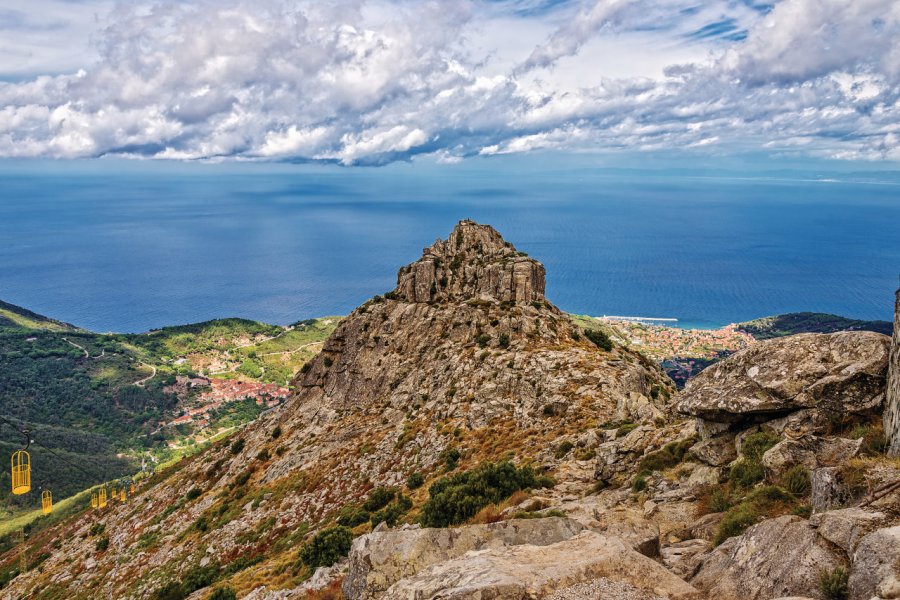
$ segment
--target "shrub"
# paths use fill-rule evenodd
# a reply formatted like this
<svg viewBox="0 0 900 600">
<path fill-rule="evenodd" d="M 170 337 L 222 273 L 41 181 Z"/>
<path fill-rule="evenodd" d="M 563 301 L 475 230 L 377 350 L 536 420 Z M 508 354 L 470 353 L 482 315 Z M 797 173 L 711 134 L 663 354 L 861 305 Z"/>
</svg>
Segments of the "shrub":
<svg viewBox="0 0 900 600">
<path fill-rule="evenodd" d="M 339 512 L 336 521 L 338 525 L 352 528 L 365 522 L 370 519 L 370 512 L 361 507 L 353 505 L 345 505 Z"/>
<path fill-rule="evenodd" d="M 282 432 L 281 426 L 277 426 L 272 430 L 271 435 L 272 439 L 277 439 L 281 436 Z"/>
<path fill-rule="evenodd" d="M 757 518 L 757 514 L 750 505 L 743 503 L 727 511 L 719 524 L 719 529 L 713 541 L 714 546 L 717 546 L 730 537 L 742 534 L 748 528 L 756 522 Z"/>
<path fill-rule="evenodd" d="M 451 471 L 457 467 L 459 459 L 461 458 L 461 454 L 459 450 L 450 446 L 442 452 L 441 456 L 445 463 L 445 467 L 447 471 Z"/>
<path fill-rule="evenodd" d="M 353 537 L 349 528 L 342 526 L 336 526 L 322 531 L 318 533 L 300 549 L 299 556 L 301 561 L 312 570 L 322 566 L 330 566 L 348 554 L 351 546 Z"/>
<path fill-rule="evenodd" d="M 730 470 L 729 476 L 732 481 L 744 487 L 749 487 L 762 480 L 765 476 L 765 470 L 763 466 L 759 461 L 742 458 L 733 464 Z"/>
<path fill-rule="evenodd" d="M 843 567 L 837 567 L 832 570 L 824 570 L 820 572 L 818 584 L 819 590 L 827 600 L 844 600 L 849 596 L 848 581 L 849 574 Z"/>
<path fill-rule="evenodd" d="M 640 473 L 636 478 L 632 486 L 632 491 L 636 492 L 640 492 L 646 489 L 647 487 L 646 475 Z"/>
<path fill-rule="evenodd" d="M 382 522 L 386 522 L 388 526 L 393 527 L 401 516 L 407 512 L 412 506 L 411 500 L 402 494 L 398 496 L 397 500 L 371 516 L 371 524 L 373 528 Z"/>
<path fill-rule="evenodd" d="M 196 487 L 192 487 L 186 494 L 186 501 L 190 501 L 194 500 L 199 497 L 202 493 L 200 489 Z"/>
<path fill-rule="evenodd" d="M 422 508 L 421 521 L 423 525 L 431 527 L 443 527 L 462 523 L 471 518 L 480 510 L 490 504 L 498 504 L 518 490 L 541 487 L 552 482 L 545 478 L 538 478 L 529 466 L 518 468 L 509 461 L 499 463 L 483 463 L 475 469 L 440 479 L 429 488 L 429 499 Z"/>
<path fill-rule="evenodd" d="M 208 596 L 207 600 L 236 600 L 237 596 L 235 590 L 230 587 L 227 586 L 223 587 L 219 587 L 213 590 L 213 592 Z"/>
<path fill-rule="evenodd" d="M 601 330 L 591 329 L 586 329 L 584 333 L 585 337 L 593 343 L 599 348 L 608 352 L 612 350 L 613 346 L 612 342 L 607 334 Z"/>
<path fill-rule="evenodd" d="M 183 600 L 187 595 L 184 591 L 180 583 L 176 582 L 170 582 L 157 589 L 153 596 L 153 600 Z"/>
<path fill-rule="evenodd" d="M 643 457 L 639 463 L 638 468 L 639 472 L 645 471 L 649 472 L 668 469 L 678 464 L 683 460 L 688 449 L 697 441 L 692 437 L 685 440 L 667 443 L 662 449 L 655 452 L 650 453 Z"/>
<path fill-rule="evenodd" d="M 369 512 L 374 512 L 383 508 L 389 504 L 396 497 L 396 492 L 393 488 L 385 487 L 377 487 L 370 492 L 369 497 L 363 505 L 364 509 Z"/>
<path fill-rule="evenodd" d="M 102 533 L 105 531 L 105 524 L 98 522 L 93 524 L 89 530 L 89 535 L 93 537 Z"/>
<path fill-rule="evenodd" d="M 554 454 L 556 459 L 561 459 L 567 455 L 574 447 L 574 445 L 570 440 L 565 440 L 558 446 Z"/>
<path fill-rule="evenodd" d="M 781 479 L 781 485 L 792 494 L 799 497 L 804 496 L 810 491 L 811 483 L 811 478 L 810 471 L 805 467 L 801 465 L 796 465 L 784 473 Z"/>
<path fill-rule="evenodd" d="M 101 552 L 107 550 L 109 543 L 109 538 L 105 536 L 98 539 L 95 544 L 95 551 Z"/>
<path fill-rule="evenodd" d="M 408 477 L 407 482 L 407 488 L 411 490 L 417 489 L 424 484 L 424 476 L 418 472 L 414 472 Z"/>
<path fill-rule="evenodd" d="M 484 348 L 487 346 L 491 339 L 490 335 L 484 333 L 477 336 L 475 340 L 479 347 Z"/>
<path fill-rule="evenodd" d="M 331 367 L 333 364 L 333 359 L 329 356 L 325 356 L 323 360 L 323 363 L 326 368 Z"/>
<path fill-rule="evenodd" d="M 264 448 L 258 452 L 255 459 L 261 462 L 264 462 L 268 460 L 270 456 L 267 448 Z"/>
<path fill-rule="evenodd" d="M 764 453 L 780 441 L 780 438 L 774 433 L 767 431 L 759 431 L 745 437 L 741 445 L 741 453 L 748 459 L 752 461 L 760 461 Z"/>
<path fill-rule="evenodd" d="M 506 333 L 502 333 L 498 339 L 498 346 L 505 349 L 509 347 L 510 343 L 510 336 Z"/>
<path fill-rule="evenodd" d="M 233 442 L 230 447 L 230 452 L 232 455 L 236 455 L 242 451 L 245 445 L 245 441 L 242 439 L 238 439 Z"/>
<path fill-rule="evenodd" d="M 186 596 L 196 591 L 209 586 L 215 582 L 219 576 L 219 564 L 216 562 L 212 562 L 205 566 L 198 566 L 191 569 L 183 576 L 181 584 Z"/>
<path fill-rule="evenodd" d="M 636 423 L 624 423 L 616 429 L 616 438 L 622 437 L 626 435 L 638 427 L 640 425 Z"/>
</svg>

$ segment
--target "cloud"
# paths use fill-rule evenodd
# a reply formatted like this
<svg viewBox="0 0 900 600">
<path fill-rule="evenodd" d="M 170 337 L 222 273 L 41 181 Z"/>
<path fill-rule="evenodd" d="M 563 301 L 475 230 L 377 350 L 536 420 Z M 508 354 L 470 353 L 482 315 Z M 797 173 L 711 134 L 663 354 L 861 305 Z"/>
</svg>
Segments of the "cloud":
<svg viewBox="0 0 900 600">
<path fill-rule="evenodd" d="M 522 152 L 540 149 L 624 151 L 693 147 L 695 152 L 762 150 L 851 158 L 898 158 L 900 147 L 900 7 L 892 0 L 783 0 L 775 5 L 724 0 L 697 6 L 685 0 L 638 0 L 458 2 L 383 0 L 289 3 L 272 0 L 200 0 L 115 5 L 94 33 L 96 57 L 75 72 L 0 83 L 0 156 L 96 157 L 110 154 L 175 159 L 319 160 L 348 164 L 381 164 L 427 154 L 446 164 L 471 155 Z M 688 60 L 648 73 L 611 77 L 598 68 L 598 47 L 611 61 L 652 39 L 648 53 L 662 66 L 678 56 Z M 517 60 L 485 45 L 494 26 L 507 28 L 499 39 L 540 35 Z"/>
</svg>

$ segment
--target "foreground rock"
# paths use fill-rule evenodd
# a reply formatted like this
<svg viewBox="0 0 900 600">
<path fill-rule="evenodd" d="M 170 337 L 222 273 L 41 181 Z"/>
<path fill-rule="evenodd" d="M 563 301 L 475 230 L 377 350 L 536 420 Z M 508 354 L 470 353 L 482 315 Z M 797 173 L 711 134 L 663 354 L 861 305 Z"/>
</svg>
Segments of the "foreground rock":
<svg viewBox="0 0 900 600">
<path fill-rule="evenodd" d="M 627 584 L 645 592 L 673 599 L 700 598 L 697 590 L 654 561 L 638 553 L 617 538 L 586 531 L 568 540 L 545 546 L 524 545 L 470 552 L 458 558 L 432 566 L 416 575 L 395 583 L 383 596 L 384 600 L 432 599 L 451 600 L 478 600 L 482 599 L 517 600 L 545 598 L 554 592 L 602 578 Z"/>
<path fill-rule="evenodd" d="M 865 536 L 860 542 L 853 555 L 853 563 L 849 578 L 850 600 L 867 600 L 874 597 L 891 598 L 900 598 L 900 585 L 896 585 L 900 578 L 900 525 L 878 530 Z"/>
<path fill-rule="evenodd" d="M 842 332 L 831 334 L 802 334 L 762 342 L 739 352 L 705 370 L 689 383 L 678 399 L 677 408 L 682 413 L 717 422 L 737 422 L 760 416 L 774 417 L 801 409 L 815 407 L 836 412 L 860 413 L 877 409 L 884 401 L 890 341 L 887 336 L 870 332 Z"/>
<path fill-rule="evenodd" d="M 350 568 L 343 585 L 344 596 L 353 599 L 375 599 L 395 582 L 418 573 L 432 565 L 458 557 L 470 551 L 526 544 L 537 546 L 553 544 L 569 539 L 583 530 L 582 526 L 569 519 L 550 517 L 542 519 L 510 520 L 486 525 L 476 525 L 454 528 L 403 529 L 374 532 L 355 539 L 350 552 Z"/>
<path fill-rule="evenodd" d="M 809 435 L 796 439 L 784 439 L 764 453 L 762 460 L 763 464 L 771 473 L 780 474 L 794 466 L 801 465 L 813 470 L 822 467 L 837 466 L 843 464 L 860 452 L 863 443 L 862 439 L 853 440 L 839 437 L 821 437 Z"/>
<path fill-rule="evenodd" d="M 817 596 L 819 574 L 823 569 L 846 568 L 847 560 L 842 552 L 822 537 L 804 520 L 794 516 L 784 516 L 762 522 L 747 530 L 743 535 L 728 539 L 716 549 L 704 563 L 690 583 L 718 600 L 767 600 L 781 596 Z"/>
<path fill-rule="evenodd" d="M 897 290 L 896 298 L 892 346 L 890 360 L 886 407 L 883 416 L 884 431 L 889 444 L 888 453 L 894 456 L 900 456 L 900 289 Z"/>
</svg>

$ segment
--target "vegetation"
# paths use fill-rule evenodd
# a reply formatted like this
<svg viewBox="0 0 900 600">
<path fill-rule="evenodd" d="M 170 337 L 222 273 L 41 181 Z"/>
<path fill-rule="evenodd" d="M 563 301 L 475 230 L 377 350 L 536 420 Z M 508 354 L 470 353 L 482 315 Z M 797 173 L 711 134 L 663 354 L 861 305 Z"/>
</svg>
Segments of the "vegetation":
<svg viewBox="0 0 900 600">
<path fill-rule="evenodd" d="M 809 469 L 801 465 L 796 465 L 783 474 L 781 481 L 781 485 L 789 492 L 795 496 L 799 497 L 804 496 L 810 491 L 811 483 L 811 475 Z"/>
<path fill-rule="evenodd" d="M 311 571 L 321 566 L 330 566 L 348 554 L 352 543 L 353 536 L 349 528 L 340 525 L 323 530 L 317 534 L 300 549 L 299 558 Z"/>
<path fill-rule="evenodd" d="M 408 477 L 407 482 L 407 488 L 411 490 L 417 489 L 423 485 L 425 480 L 423 475 L 419 472 L 414 472 Z"/>
<path fill-rule="evenodd" d="M 849 590 L 848 586 L 849 574 L 843 567 L 837 567 L 832 570 L 824 570 L 820 572 L 818 583 L 819 590 L 827 600 L 846 600 L 849 595 Z"/>
<path fill-rule="evenodd" d="M 608 352 L 612 350 L 613 346 L 611 339 L 606 333 L 598 329 L 586 329 L 584 333 L 585 337 L 593 343 L 599 348 Z"/>
<path fill-rule="evenodd" d="M 692 437 L 681 441 L 671 442 L 665 445 L 662 449 L 648 454 L 641 459 L 638 466 L 638 471 L 642 473 L 648 473 L 667 469 L 677 465 L 682 462 L 688 449 L 696 443 L 696 439 Z"/>
<path fill-rule="evenodd" d="M 501 502 L 517 491 L 526 489 L 552 486 L 552 481 L 545 477 L 537 476 L 529 466 L 518 467 L 507 461 L 498 463 L 484 463 L 472 470 L 441 478 L 429 488 L 429 499 L 422 508 L 420 519 L 424 526 L 433 527 L 444 527 L 462 523 L 473 517 L 484 507 Z"/>
<path fill-rule="evenodd" d="M 800 312 L 762 318 L 740 324 L 738 329 L 747 333 L 760 340 L 802 333 L 829 333 L 841 331 L 872 331 L 888 335 L 892 335 L 892 323 L 885 321 L 868 321 L 851 319 L 824 313 Z"/>
<path fill-rule="evenodd" d="M 718 545 L 730 537 L 741 534 L 748 528 L 761 520 L 790 512 L 796 505 L 796 498 L 789 492 L 777 486 L 765 485 L 753 490 L 742 500 L 727 510 L 720 523 L 718 532 L 713 541 L 713 545 Z"/>
</svg>

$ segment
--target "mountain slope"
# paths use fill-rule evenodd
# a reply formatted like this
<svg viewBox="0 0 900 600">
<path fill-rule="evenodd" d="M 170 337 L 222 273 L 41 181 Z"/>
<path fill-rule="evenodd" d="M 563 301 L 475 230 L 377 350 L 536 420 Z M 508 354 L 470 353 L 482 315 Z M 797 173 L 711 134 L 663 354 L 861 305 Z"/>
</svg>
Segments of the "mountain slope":
<svg viewBox="0 0 900 600">
<path fill-rule="evenodd" d="M 800 312 L 760 318 L 747 322 L 738 324 L 738 329 L 747 333 L 760 340 L 802 333 L 832 333 L 840 331 L 871 331 L 890 336 L 893 328 L 892 323 L 887 321 L 869 321 L 852 319 L 825 313 Z"/>
<path fill-rule="evenodd" d="M 656 366 L 631 350 L 592 341 L 544 297 L 544 266 L 516 251 L 491 228 L 463 220 L 448 239 L 426 248 L 421 259 L 399 271 L 397 289 L 362 305 L 340 323 L 321 351 L 295 379 L 296 394 L 284 407 L 267 414 L 233 437 L 151 479 L 130 504 L 88 514 L 46 531 L 32 541 L 31 552 L 49 552 L 40 572 L 32 571 L 13 580 L 7 593 L 44 597 L 86 597 L 99 591 L 119 598 L 144 597 L 207 573 L 206 581 L 226 580 L 243 594 L 263 583 L 271 588 L 295 586 L 308 572 L 297 562 L 297 548 L 308 533 L 330 523 L 340 508 L 362 501 L 376 485 L 400 487 L 416 472 L 426 481 L 491 460 L 513 457 L 553 473 L 562 461 L 561 448 L 603 424 L 620 420 L 662 423 L 672 384 Z M 554 493 L 580 495 L 595 482 L 592 468 L 580 475 L 567 477 Z M 109 533 L 109 549 L 97 551 L 87 529 L 97 520 Z M 427 485 L 409 491 L 414 509 L 401 518 L 411 520 L 426 496 Z M 8 569 L 13 559 L 7 554 L 2 562 Z"/>
</svg>

